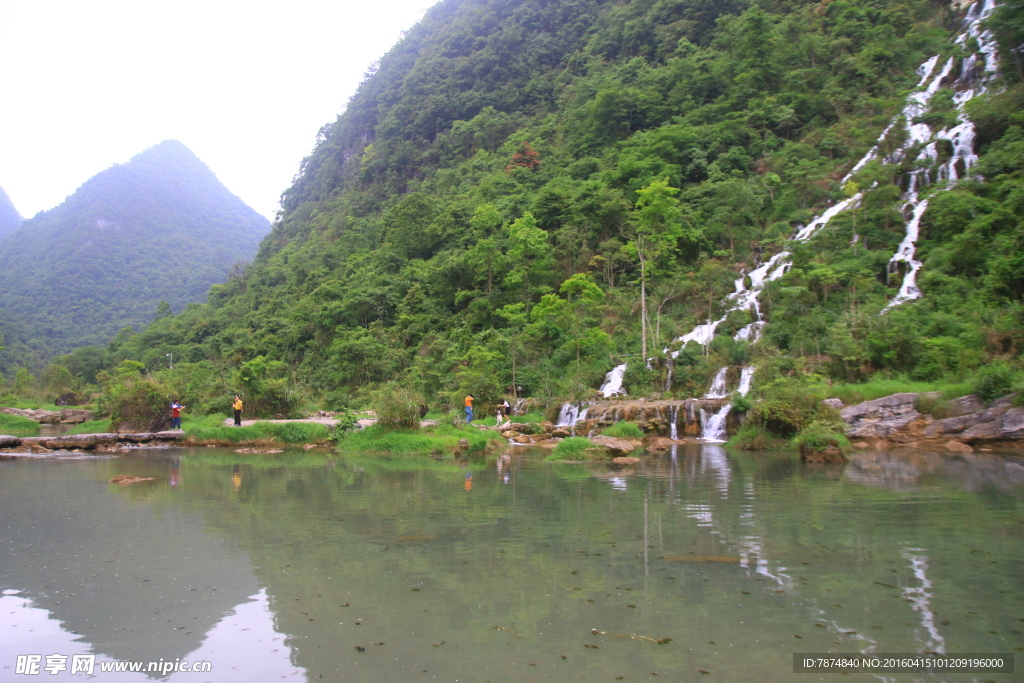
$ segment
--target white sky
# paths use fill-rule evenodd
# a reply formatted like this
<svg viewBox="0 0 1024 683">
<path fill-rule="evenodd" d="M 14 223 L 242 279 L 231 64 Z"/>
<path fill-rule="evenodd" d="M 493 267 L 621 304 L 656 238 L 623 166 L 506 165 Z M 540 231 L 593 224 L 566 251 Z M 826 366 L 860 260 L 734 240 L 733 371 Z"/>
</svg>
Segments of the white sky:
<svg viewBox="0 0 1024 683">
<path fill-rule="evenodd" d="M 0 184 L 25 218 L 58 205 L 90 177 L 166 139 L 177 139 L 190 148 L 232 192 L 271 220 L 302 159 L 311 152 L 320 126 L 334 120 L 356 89 L 369 65 L 382 56 L 438 0 L 174 0 L 0 0 Z"/>
</svg>

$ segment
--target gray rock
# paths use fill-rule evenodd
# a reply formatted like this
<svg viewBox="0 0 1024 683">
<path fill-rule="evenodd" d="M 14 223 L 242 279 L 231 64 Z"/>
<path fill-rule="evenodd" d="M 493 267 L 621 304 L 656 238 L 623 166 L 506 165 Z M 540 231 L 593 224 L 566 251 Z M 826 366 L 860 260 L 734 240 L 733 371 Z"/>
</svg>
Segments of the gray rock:
<svg viewBox="0 0 1024 683">
<path fill-rule="evenodd" d="M 834 408 L 838 410 L 842 410 L 844 408 L 844 404 L 841 399 L 835 398 L 831 398 L 822 400 L 822 404 L 828 407 Z"/>
<path fill-rule="evenodd" d="M 0 435 L 0 448 L 16 447 L 22 444 L 20 438 L 8 435 Z"/>
<path fill-rule="evenodd" d="M 1016 407 L 1008 410 L 1003 415 L 1001 420 L 1002 438 L 1019 438 L 1024 437 L 1024 407 Z"/>
<path fill-rule="evenodd" d="M 983 410 L 985 406 L 979 397 L 975 395 L 970 395 L 951 400 L 946 403 L 947 409 L 951 417 L 963 416 Z"/>
<path fill-rule="evenodd" d="M 911 393 L 900 393 L 843 408 L 840 412 L 842 418 L 848 426 L 847 436 L 864 438 L 888 436 L 900 430 L 921 417 L 916 408 L 917 394 Z"/>
<path fill-rule="evenodd" d="M 152 437 L 156 440 L 179 440 L 184 438 L 185 434 L 183 430 L 167 430 L 154 433 Z"/>
</svg>

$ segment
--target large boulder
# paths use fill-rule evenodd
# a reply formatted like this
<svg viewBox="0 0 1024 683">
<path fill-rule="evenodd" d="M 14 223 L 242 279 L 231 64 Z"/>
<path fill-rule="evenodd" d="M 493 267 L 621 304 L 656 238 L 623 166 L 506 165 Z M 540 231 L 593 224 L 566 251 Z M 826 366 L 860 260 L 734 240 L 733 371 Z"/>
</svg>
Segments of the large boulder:
<svg viewBox="0 0 1024 683">
<path fill-rule="evenodd" d="M 635 448 L 634 444 L 627 440 L 619 438 L 602 435 L 590 437 L 590 441 L 595 444 L 603 447 L 613 452 L 624 455 L 632 452 Z"/>
<path fill-rule="evenodd" d="M 22 443 L 20 438 L 8 435 L 0 435 L 0 448 L 6 448 L 17 447 Z"/>
<path fill-rule="evenodd" d="M 841 417 L 848 426 L 847 435 L 854 438 L 885 437 L 894 434 L 921 417 L 916 407 L 917 393 L 900 393 L 842 408 L 840 412 Z"/>
<path fill-rule="evenodd" d="M 1024 408 L 1012 406 L 1016 396 L 1011 394 L 995 401 L 987 407 L 972 413 L 939 420 L 928 426 L 925 431 L 925 436 L 934 437 L 954 434 L 963 439 L 989 440 L 1010 439 L 1024 437 Z M 961 406 L 978 406 L 980 401 L 961 401 Z M 964 399 L 975 399 L 978 397 L 964 397 Z"/>
<path fill-rule="evenodd" d="M 677 444 L 671 438 L 659 436 L 649 436 L 645 438 L 647 450 L 654 452 L 662 452 L 671 450 L 672 446 Z"/>
<path fill-rule="evenodd" d="M 60 422 L 68 424 L 78 424 L 92 420 L 94 416 L 93 411 L 81 409 L 62 409 L 60 412 Z"/>
</svg>

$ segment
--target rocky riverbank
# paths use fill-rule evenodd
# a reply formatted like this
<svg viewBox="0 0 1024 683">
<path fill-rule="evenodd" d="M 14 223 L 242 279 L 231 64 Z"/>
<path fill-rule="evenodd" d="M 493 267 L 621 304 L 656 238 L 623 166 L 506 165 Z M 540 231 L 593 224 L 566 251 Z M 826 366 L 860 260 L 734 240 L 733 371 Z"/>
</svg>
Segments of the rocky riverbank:
<svg viewBox="0 0 1024 683">
<path fill-rule="evenodd" d="M 118 452 L 124 449 L 145 445 L 150 446 L 174 443 L 184 439 L 184 432 L 179 429 L 159 432 L 127 434 L 109 433 L 43 437 L 19 437 L 0 435 L 0 453 L 46 453 L 56 451 L 87 451 L 100 453 L 111 452 Z"/>
<path fill-rule="evenodd" d="M 41 424 L 78 424 L 92 420 L 94 415 L 93 411 L 81 409 L 63 409 L 59 411 L 36 410 L 20 409 L 8 407 L 0 407 L 0 413 L 24 417 Z"/>
</svg>

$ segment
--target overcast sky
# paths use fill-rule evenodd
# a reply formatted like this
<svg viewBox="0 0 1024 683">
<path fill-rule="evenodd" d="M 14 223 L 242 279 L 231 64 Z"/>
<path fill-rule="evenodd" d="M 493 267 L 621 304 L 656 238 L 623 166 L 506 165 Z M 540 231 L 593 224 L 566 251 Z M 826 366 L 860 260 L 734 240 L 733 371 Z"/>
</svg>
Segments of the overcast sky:
<svg viewBox="0 0 1024 683">
<path fill-rule="evenodd" d="M 438 0 L 173 0 L 1 0 L 0 5 L 0 62 L 3 74 L 0 101 L 0 184 L 25 218 L 57 205 L 93 175 L 166 139 L 177 139 L 189 147 L 231 191 L 272 220 L 281 195 L 312 148 L 320 126 L 337 118 L 370 64 L 381 57 Z"/>
</svg>

